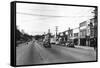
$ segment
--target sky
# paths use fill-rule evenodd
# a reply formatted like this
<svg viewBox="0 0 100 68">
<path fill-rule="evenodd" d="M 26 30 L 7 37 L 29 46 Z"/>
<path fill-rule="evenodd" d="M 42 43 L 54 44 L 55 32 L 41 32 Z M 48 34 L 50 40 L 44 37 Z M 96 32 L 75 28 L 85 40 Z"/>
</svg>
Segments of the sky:
<svg viewBox="0 0 100 68">
<path fill-rule="evenodd" d="M 17 15 L 16 24 L 18 27 L 19 28 L 17 29 L 24 30 L 24 32 L 29 34 L 31 35 L 44 34 L 44 32 L 47 33 L 49 28 L 50 30 L 50 32 L 54 34 L 55 34 L 56 26 L 58 26 L 58 32 L 62 32 L 66 30 L 68 30 L 69 26 L 72 29 L 79 27 L 79 23 L 81 23 L 82 22 L 90 19 L 93 18 L 94 14 L 90 12 L 93 12 L 94 8 L 92 7 L 85 7 L 71 6 L 67 6 L 55 5 L 51 5 L 37 4 L 21 3 L 17 3 L 17 10 L 16 8 Z M 75 29 L 74 32 L 78 32 L 78 29 Z"/>
</svg>

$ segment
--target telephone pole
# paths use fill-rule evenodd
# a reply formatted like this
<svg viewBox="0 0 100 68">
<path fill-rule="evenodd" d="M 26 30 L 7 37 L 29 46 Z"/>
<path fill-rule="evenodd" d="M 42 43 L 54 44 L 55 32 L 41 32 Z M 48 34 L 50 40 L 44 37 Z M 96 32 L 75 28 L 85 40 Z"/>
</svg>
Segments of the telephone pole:
<svg viewBox="0 0 100 68">
<path fill-rule="evenodd" d="M 57 40 L 57 36 L 58 30 L 58 26 L 54 26 L 56 27 L 56 42 Z"/>
<path fill-rule="evenodd" d="M 50 29 L 48 29 L 48 33 L 50 33 Z"/>
</svg>

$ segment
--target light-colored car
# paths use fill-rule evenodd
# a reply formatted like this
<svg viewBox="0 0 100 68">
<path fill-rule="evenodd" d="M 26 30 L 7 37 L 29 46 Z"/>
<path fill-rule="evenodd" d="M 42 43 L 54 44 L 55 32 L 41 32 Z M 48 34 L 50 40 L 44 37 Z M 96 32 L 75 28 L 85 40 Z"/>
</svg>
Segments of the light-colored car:
<svg viewBox="0 0 100 68">
<path fill-rule="evenodd" d="M 53 38 L 50 39 L 50 44 L 56 44 L 55 39 Z"/>
</svg>

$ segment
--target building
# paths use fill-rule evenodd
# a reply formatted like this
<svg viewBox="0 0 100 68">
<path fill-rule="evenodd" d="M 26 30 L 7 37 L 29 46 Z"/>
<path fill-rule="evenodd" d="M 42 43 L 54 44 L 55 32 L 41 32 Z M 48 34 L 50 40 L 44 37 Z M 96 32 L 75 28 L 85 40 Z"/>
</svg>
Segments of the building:
<svg viewBox="0 0 100 68">
<path fill-rule="evenodd" d="M 90 19 L 79 24 L 79 45 L 86 46 L 94 46 L 94 42 L 95 44 L 94 40 L 98 40 L 93 38 L 97 38 L 97 28 L 94 28 L 98 26 L 96 25 L 95 24 L 95 19 L 93 18 L 91 19 Z"/>
<path fill-rule="evenodd" d="M 90 44 L 92 47 L 97 46 L 97 20 L 96 22 L 95 18 L 91 18 L 93 19 L 90 19 Z"/>
<path fill-rule="evenodd" d="M 73 42 L 74 38 L 73 37 L 73 29 L 70 29 L 69 27 L 68 32 L 68 41 L 69 41 Z"/>
<path fill-rule="evenodd" d="M 76 32 L 78 33 L 73 33 L 74 35 L 73 34 L 74 38 L 74 44 L 77 45 L 78 45 L 78 37 L 79 39 L 78 34 L 80 33 Z"/>
<path fill-rule="evenodd" d="M 86 44 L 86 35 L 87 29 L 86 31 L 87 27 L 86 28 L 87 25 L 85 20 L 84 22 L 80 23 L 79 26 L 79 38 L 80 42 L 79 40 L 79 45 L 85 46 Z"/>
<path fill-rule="evenodd" d="M 86 20 L 88 21 L 85 21 L 79 24 L 79 33 L 80 45 L 85 46 L 89 46 L 90 44 L 90 28 L 89 23 L 90 25 L 90 20 Z"/>
<path fill-rule="evenodd" d="M 68 34 L 67 36 L 66 32 L 63 32 L 59 33 L 58 37 L 60 38 L 58 39 L 60 43 L 60 44 L 64 44 L 65 45 L 68 39 Z"/>
</svg>

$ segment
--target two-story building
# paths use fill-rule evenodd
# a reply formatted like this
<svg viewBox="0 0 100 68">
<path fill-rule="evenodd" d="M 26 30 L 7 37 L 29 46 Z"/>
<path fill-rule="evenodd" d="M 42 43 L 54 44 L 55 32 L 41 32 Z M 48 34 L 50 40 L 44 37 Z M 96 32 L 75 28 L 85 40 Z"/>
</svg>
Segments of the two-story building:
<svg viewBox="0 0 100 68">
<path fill-rule="evenodd" d="M 73 43 L 73 29 L 70 29 L 69 27 L 68 32 L 68 41 L 72 41 Z"/>
<path fill-rule="evenodd" d="M 79 35 L 80 43 L 79 41 L 80 45 L 85 46 L 89 46 L 90 42 L 89 41 L 90 31 L 90 27 L 88 25 L 90 21 L 88 20 L 86 21 L 85 21 L 79 24 Z"/>
<path fill-rule="evenodd" d="M 95 31 L 94 27 L 95 23 L 95 19 L 93 18 L 91 19 L 90 19 L 79 24 L 79 28 L 80 26 L 79 31 L 79 35 L 80 45 L 87 46 L 94 46 L 92 45 L 94 42 L 94 37 L 96 33 L 97 35 L 97 32 L 94 32 L 98 30 L 96 29 Z"/>
<path fill-rule="evenodd" d="M 74 44 L 77 45 L 78 45 L 78 37 L 79 33 L 77 32 L 72 34 L 75 34 L 73 35 L 74 39 Z"/>
</svg>

